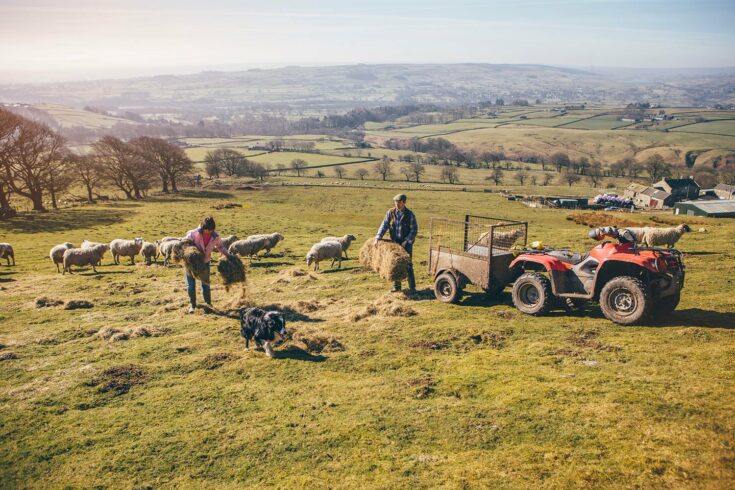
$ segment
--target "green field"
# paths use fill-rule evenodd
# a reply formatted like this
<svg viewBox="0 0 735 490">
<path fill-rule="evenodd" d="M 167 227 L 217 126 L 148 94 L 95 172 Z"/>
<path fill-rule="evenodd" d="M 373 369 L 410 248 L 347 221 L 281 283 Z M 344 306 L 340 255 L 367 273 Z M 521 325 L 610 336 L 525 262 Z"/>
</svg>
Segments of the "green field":
<svg viewBox="0 0 735 490">
<path fill-rule="evenodd" d="M 683 132 L 702 133 L 722 135 L 735 136 L 735 120 L 724 120 L 722 121 L 715 121 L 705 122 L 688 125 L 673 129 L 674 132 Z"/>
<path fill-rule="evenodd" d="M 34 108 L 47 112 L 61 127 L 70 127 L 79 126 L 94 129 L 105 129 L 110 128 L 119 123 L 126 124 L 137 125 L 138 123 L 134 121 L 105 115 L 57 104 L 35 104 Z"/>
<path fill-rule="evenodd" d="M 729 247 L 733 219 L 707 223 L 709 233 L 682 237 L 688 272 L 682 303 L 671 319 L 654 327 L 620 327 L 602 318 L 598 308 L 537 318 L 522 315 L 511 306 L 507 291 L 495 302 L 473 292 L 459 305 L 443 305 L 432 299 L 425 267 L 430 216 L 459 217 L 466 212 L 530 220 L 530 239 L 576 249 L 590 247 L 586 228 L 566 220 L 564 211 L 535 210 L 483 193 L 409 191 L 409 206 L 417 212 L 421 229 L 415 255 L 420 300 L 386 295 L 388 285 L 348 260 L 341 271 L 299 276 L 284 272 L 304 268 L 303 256 L 311 244 L 327 234 L 355 233 L 359 238 L 350 256 L 374 233 L 395 191 L 316 188 L 280 188 L 245 192 L 214 190 L 140 202 L 121 202 L 26 216 L 0 224 L 2 238 L 15 244 L 17 267 L 0 266 L 0 355 L 0 477 L 4 487 L 197 487 L 240 488 L 248 486 L 381 488 L 392 487 L 531 487 L 731 487 L 735 477 L 731 455 L 734 439 L 735 372 L 734 301 L 728 289 L 712 285 L 712 261 L 725 279 L 735 273 L 735 257 Z M 278 348 L 274 361 L 255 351 L 244 352 L 236 320 L 214 314 L 186 315 L 182 269 L 178 267 L 113 265 L 108 255 L 97 276 L 90 269 L 62 277 L 45 255 L 52 245 L 68 240 L 179 235 L 212 212 L 223 234 L 279 231 L 287 237 L 270 258 L 253 262 L 248 271 L 247 301 L 261 306 L 278 304 L 287 309 L 293 338 Z M 373 303 L 379 306 L 390 300 L 416 314 L 407 318 L 377 314 L 355 322 L 350 316 Z M 87 299 L 95 305 L 87 311 L 34 306 L 40 296 L 62 300 Z M 125 330 L 144 326 L 152 335 L 111 342 L 97 336 L 105 326 Z M 220 310 L 240 304 L 215 281 L 213 302 Z M 243 208 L 216 212 L 213 205 L 237 201 Z"/>
</svg>

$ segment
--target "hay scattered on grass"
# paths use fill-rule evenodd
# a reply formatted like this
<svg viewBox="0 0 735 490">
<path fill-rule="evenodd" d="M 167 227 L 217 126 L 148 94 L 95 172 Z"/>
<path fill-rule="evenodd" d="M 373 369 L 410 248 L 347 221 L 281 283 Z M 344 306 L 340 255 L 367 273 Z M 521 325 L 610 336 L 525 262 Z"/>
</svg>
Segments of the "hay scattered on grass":
<svg viewBox="0 0 735 490">
<path fill-rule="evenodd" d="M 69 300 L 64 307 L 65 310 L 86 309 L 92 308 L 94 306 L 92 302 L 85 300 Z"/>
<path fill-rule="evenodd" d="M 406 385 L 414 390 L 414 397 L 418 399 L 424 399 L 428 397 L 434 393 L 435 381 L 431 377 L 425 376 L 426 377 L 415 378 L 407 381 Z"/>
<path fill-rule="evenodd" d="M 293 336 L 293 340 L 303 343 L 305 346 L 307 351 L 311 353 L 336 352 L 340 352 L 345 350 L 344 345 L 339 340 L 332 336 L 324 334 L 314 334 L 310 335 L 298 333 Z"/>
<path fill-rule="evenodd" d="M 3 352 L 1 353 L 0 354 L 0 361 L 13 360 L 18 359 L 18 355 L 13 352 Z"/>
<path fill-rule="evenodd" d="M 677 330 L 676 333 L 681 336 L 688 337 L 692 338 L 699 341 L 708 341 L 711 337 L 710 333 L 705 330 L 701 328 L 695 327 L 688 327 Z"/>
<path fill-rule="evenodd" d="M 214 353 L 216 354 L 211 354 L 205 357 L 202 363 L 204 368 L 210 370 L 215 369 L 221 367 L 224 363 L 238 359 L 238 356 L 228 353 Z"/>
<path fill-rule="evenodd" d="M 619 228 L 632 227 L 643 227 L 648 226 L 651 224 L 643 221 L 630 219 L 623 217 L 610 214 L 595 212 L 589 212 L 587 213 L 572 213 L 568 215 L 566 219 L 592 228 L 607 226 L 614 226 Z"/>
<path fill-rule="evenodd" d="M 233 284 L 240 283 L 244 283 L 246 279 L 245 268 L 240 258 L 234 255 L 231 255 L 220 260 L 217 267 L 219 274 L 226 289 L 228 292 Z"/>
<path fill-rule="evenodd" d="M 289 284 L 295 280 L 300 279 L 304 281 L 313 281 L 318 279 L 318 276 L 302 269 L 286 269 L 288 270 L 283 270 L 278 273 L 278 277 L 273 281 L 273 284 Z"/>
<path fill-rule="evenodd" d="M 129 328 L 118 328 L 107 326 L 101 328 L 96 335 L 105 341 L 112 342 L 128 340 L 131 338 L 142 337 L 158 336 L 162 334 L 162 332 L 152 329 L 146 326 L 140 326 Z"/>
<path fill-rule="evenodd" d="M 408 269 L 411 259 L 408 253 L 399 244 L 384 240 L 380 240 L 377 245 L 373 245 L 373 239 L 369 239 L 362 246 L 359 253 L 359 261 L 361 265 L 379 274 L 381 278 L 390 281 L 397 281 L 406 280 L 408 273 Z"/>
<path fill-rule="evenodd" d="M 59 306 L 64 304 L 64 301 L 56 298 L 51 298 L 44 296 L 42 296 L 35 299 L 35 308 L 43 308 Z"/>
<path fill-rule="evenodd" d="M 354 322 L 360 321 L 365 318 L 378 315 L 392 317 L 410 317 L 419 314 L 405 302 L 401 300 L 394 294 L 388 293 L 369 305 L 363 308 L 351 313 L 347 316 L 347 320 Z"/>
<path fill-rule="evenodd" d="M 600 334 L 598 330 L 592 330 L 576 329 L 568 339 L 566 340 L 578 347 L 588 348 L 599 351 L 612 352 L 617 352 L 621 350 L 621 348 L 617 346 L 604 344 L 598 340 Z"/>
<path fill-rule="evenodd" d="M 219 210 L 225 209 L 240 208 L 242 207 L 242 205 L 238 203 L 220 203 L 213 206 L 214 209 Z"/>
<path fill-rule="evenodd" d="M 115 395 L 121 395 L 126 393 L 135 385 L 143 384 L 148 378 L 148 376 L 144 369 L 139 366 L 130 364 L 111 367 L 106 369 L 88 383 L 91 386 L 98 386 L 98 390 L 103 393 L 111 392 Z"/>
</svg>

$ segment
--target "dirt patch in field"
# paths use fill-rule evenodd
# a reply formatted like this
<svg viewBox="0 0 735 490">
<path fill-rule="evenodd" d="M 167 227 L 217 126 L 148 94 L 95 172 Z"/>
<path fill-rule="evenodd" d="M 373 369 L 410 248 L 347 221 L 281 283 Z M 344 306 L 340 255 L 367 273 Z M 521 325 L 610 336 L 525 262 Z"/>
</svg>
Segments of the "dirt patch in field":
<svg viewBox="0 0 735 490">
<path fill-rule="evenodd" d="M 216 369 L 228 362 L 233 361 L 239 358 L 239 357 L 230 353 L 214 353 L 206 356 L 202 362 L 203 368 L 210 370 Z"/>
<path fill-rule="evenodd" d="M 637 220 L 611 214 L 591 212 L 592 213 L 573 213 L 568 215 L 566 219 L 574 222 L 583 225 L 593 228 L 608 226 L 614 226 L 619 228 L 632 227 L 643 227 L 648 226 L 651 224 L 644 221 Z"/>
<path fill-rule="evenodd" d="M 413 392 L 413 397 L 419 399 L 423 399 L 427 398 L 433 394 L 435 390 L 436 383 L 431 377 L 427 376 L 416 378 L 408 380 L 406 384 Z"/>
<path fill-rule="evenodd" d="M 58 306 L 64 304 L 63 300 L 57 298 L 53 298 L 42 296 L 35 299 L 35 308 L 45 308 Z"/>
<path fill-rule="evenodd" d="M 621 348 L 617 346 L 609 345 L 603 343 L 598 340 L 599 336 L 599 331 L 595 330 L 577 329 L 566 339 L 575 346 L 599 351 L 610 352 L 617 352 L 621 350 Z"/>
<path fill-rule="evenodd" d="M 679 336 L 686 337 L 702 342 L 709 341 L 711 337 L 710 333 L 705 330 L 701 328 L 695 327 L 690 327 L 686 328 L 683 328 L 676 331 Z"/>
<path fill-rule="evenodd" d="M 297 333 L 293 335 L 293 340 L 304 344 L 308 352 L 320 354 L 318 353 L 340 352 L 345 350 L 344 345 L 336 338 L 330 335 L 324 334 L 307 334 Z"/>
<path fill-rule="evenodd" d="M 142 367 L 131 364 L 117 366 L 111 367 L 103 371 L 87 383 L 91 386 L 97 386 L 99 391 L 103 393 L 111 393 L 115 395 L 121 395 L 126 393 L 134 386 L 142 384 L 148 379 L 148 375 Z"/>
<path fill-rule="evenodd" d="M 101 328 L 96 334 L 98 337 L 105 341 L 112 342 L 128 340 L 131 338 L 142 337 L 160 336 L 166 333 L 164 330 L 154 328 L 147 326 L 139 326 L 124 328 L 119 328 L 106 326 Z"/>
<path fill-rule="evenodd" d="M 92 302 L 85 300 L 69 300 L 64 307 L 65 310 L 86 309 L 92 308 L 94 306 Z"/>
<path fill-rule="evenodd" d="M 436 351 L 448 349 L 451 345 L 451 342 L 447 341 L 439 341 L 423 340 L 414 342 L 408 344 L 409 347 L 415 349 L 436 350 Z"/>
<path fill-rule="evenodd" d="M 213 206 L 214 210 L 230 209 L 235 208 L 240 208 L 243 206 L 242 205 L 238 203 L 234 203 L 228 202 L 230 203 L 220 203 Z"/>
</svg>

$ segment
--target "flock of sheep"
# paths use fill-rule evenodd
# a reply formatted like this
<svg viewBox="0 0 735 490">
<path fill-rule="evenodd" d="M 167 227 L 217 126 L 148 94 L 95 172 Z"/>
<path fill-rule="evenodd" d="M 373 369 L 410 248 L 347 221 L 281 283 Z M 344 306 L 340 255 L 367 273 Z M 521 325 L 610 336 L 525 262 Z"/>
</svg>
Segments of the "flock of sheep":
<svg viewBox="0 0 735 490">
<path fill-rule="evenodd" d="M 107 244 L 84 240 L 79 248 L 68 242 L 54 246 L 48 255 L 59 273 L 71 273 L 71 266 L 82 267 L 91 266 L 96 273 L 96 266 L 100 265 L 106 251 L 112 252 L 114 264 L 120 264 L 121 257 L 129 257 L 131 265 L 135 263 L 135 257 L 140 254 L 148 265 L 162 257 L 164 265 L 168 265 L 174 257 L 175 246 L 185 239 L 177 237 L 165 237 L 154 242 L 147 242 L 142 238 L 136 238 L 132 240 L 116 239 Z M 231 254 L 253 259 L 263 250 L 267 255 L 285 237 L 279 233 L 253 235 L 241 240 L 235 234 L 221 239 L 225 247 Z M 313 264 L 316 271 L 320 261 L 332 259 L 332 266 L 336 260 L 341 268 L 342 255 L 347 258 L 347 251 L 356 236 L 349 234 L 341 237 L 327 237 L 313 245 L 306 256 L 307 267 Z M 15 265 L 12 246 L 8 244 L 0 244 L 0 257 L 12 257 Z"/>
</svg>

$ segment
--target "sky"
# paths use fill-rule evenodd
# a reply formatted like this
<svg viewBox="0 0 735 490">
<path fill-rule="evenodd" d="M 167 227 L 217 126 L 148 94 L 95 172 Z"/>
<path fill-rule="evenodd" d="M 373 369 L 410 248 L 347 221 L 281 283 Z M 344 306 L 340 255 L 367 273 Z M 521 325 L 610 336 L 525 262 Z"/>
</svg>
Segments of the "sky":
<svg viewBox="0 0 735 490">
<path fill-rule="evenodd" d="M 735 0 L 515 0 L 511 1 L 433 0 L 280 0 L 262 1 L 240 0 L 56 0 L 0 0 L 0 81 L 42 81 L 120 77 L 173 73 L 187 73 L 210 69 L 236 69 L 293 65 L 305 66 L 368 63 L 492 63 L 537 64 L 580 67 L 625 67 L 670 68 L 735 66 Z"/>
</svg>

